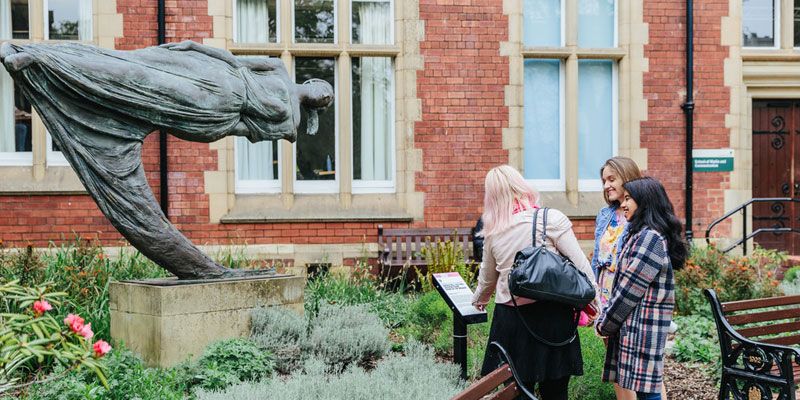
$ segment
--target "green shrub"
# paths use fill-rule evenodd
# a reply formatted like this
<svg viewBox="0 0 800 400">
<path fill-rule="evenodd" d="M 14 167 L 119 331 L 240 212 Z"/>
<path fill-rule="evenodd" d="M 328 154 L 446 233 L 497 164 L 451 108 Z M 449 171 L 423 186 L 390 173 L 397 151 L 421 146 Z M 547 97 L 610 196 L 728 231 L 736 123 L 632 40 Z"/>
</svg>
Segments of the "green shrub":
<svg viewBox="0 0 800 400">
<path fill-rule="evenodd" d="M 285 308 L 269 307 L 271 308 L 260 308 L 252 312 L 252 320 L 251 337 L 254 342 L 274 355 L 277 370 L 282 373 L 287 374 L 302 366 L 302 351 L 307 337 L 308 325 L 306 320 L 295 312 Z"/>
<path fill-rule="evenodd" d="M 274 368 L 273 356 L 267 351 L 261 348 L 254 342 L 239 338 L 220 341 L 211 344 L 196 362 L 183 365 L 180 369 L 188 386 L 214 390 L 221 389 L 241 381 L 256 381 L 271 376 Z"/>
<path fill-rule="evenodd" d="M 332 371 L 341 371 L 352 363 L 364 363 L 382 358 L 389 350 L 390 344 L 388 339 L 389 331 L 384 326 L 381 320 L 364 305 L 344 306 L 323 305 L 320 309 L 318 315 L 312 322 L 312 330 L 308 339 L 308 345 L 312 352 L 323 360 Z"/>
<path fill-rule="evenodd" d="M 784 273 L 783 280 L 784 282 L 788 281 L 789 282 L 795 282 L 800 274 L 800 266 L 792 266 Z"/>
<path fill-rule="evenodd" d="M 62 322 L 54 318 L 53 306 L 58 307 L 67 293 L 50 291 L 49 283 L 30 287 L 22 286 L 16 281 L 10 281 L 0 278 L 0 393 L 19 390 L 40 380 L 57 365 L 70 369 L 82 367 L 91 369 L 102 384 L 106 385 L 105 369 L 104 362 L 100 359 L 108 350 L 93 350 L 91 324 L 84 324 L 84 320 L 78 316 L 70 315 L 69 319 Z"/>
<path fill-rule="evenodd" d="M 697 314 L 683 317 L 679 316 L 674 319 L 679 328 L 675 338 L 675 343 L 671 353 L 677 361 L 686 362 L 698 362 L 715 364 L 719 361 L 720 351 L 716 333 L 716 327 L 708 309 L 704 314 Z"/>
<path fill-rule="evenodd" d="M 579 330 L 584 367 L 584 375 L 571 378 L 569 389 L 569 399 L 593 400 L 610 399 L 615 399 L 614 389 L 612 384 L 606 382 L 602 382 L 601 378 L 605 360 L 606 348 L 601 338 L 596 335 L 592 327 L 579 328 Z"/>
<path fill-rule="evenodd" d="M 62 376 L 66 372 L 62 369 L 54 372 L 51 377 L 56 378 L 46 384 L 34 386 L 28 394 L 28 400 L 82 400 L 86 399 L 107 400 L 148 399 L 180 400 L 184 398 L 185 386 L 176 370 L 165 370 L 153 368 L 146 368 L 138 357 L 127 350 L 116 349 L 107 357 L 109 389 L 105 389 L 92 379 L 87 371 L 71 371 Z"/>
<path fill-rule="evenodd" d="M 463 247 L 456 243 L 457 236 L 454 231 L 452 238 L 443 241 L 437 240 L 434 242 L 430 242 L 430 237 L 426 238 L 426 245 L 422 247 L 421 253 L 427 264 L 424 274 L 416 270 L 417 278 L 421 284 L 423 291 L 429 291 L 433 290 L 433 281 L 432 275 L 436 273 L 449 272 L 458 272 L 469 286 L 473 286 L 477 277 L 477 265 L 473 264 L 469 264 L 465 262 L 465 256 Z"/>
<path fill-rule="evenodd" d="M 309 361 L 305 371 L 295 373 L 287 380 L 275 379 L 254 383 L 237 385 L 221 392 L 198 391 L 197 396 L 198 400 L 226 400 L 230 399 L 245 400 L 277 399 L 284 400 L 312 400 L 323 399 L 330 400 L 363 399 L 388 400 L 401 399 L 449 399 L 464 388 L 464 383 L 458 380 L 458 368 L 454 365 L 437 363 L 430 350 L 414 343 L 409 343 L 406 347 L 405 356 L 397 353 L 392 354 L 377 364 L 373 370 L 368 372 L 360 368 L 350 368 L 340 375 L 330 375 L 326 373 L 327 366 L 316 360 Z"/>
<path fill-rule="evenodd" d="M 714 289 L 722 302 L 764 297 L 779 295 L 778 283 L 775 277 L 777 270 L 786 258 L 785 253 L 758 248 L 754 249 L 753 254 L 746 257 L 728 256 L 713 246 L 702 247 L 696 246 L 692 250 L 684 268 L 675 272 L 676 294 L 676 312 L 682 316 L 704 311 L 708 303 L 701 291 L 706 288 Z"/>
<path fill-rule="evenodd" d="M 423 293 L 414 299 L 410 306 L 410 310 L 409 323 L 396 330 L 399 335 L 404 338 L 417 340 L 428 344 L 432 344 L 436 350 L 441 353 L 449 353 L 452 349 L 452 312 L 440 295 L 436 290 Z"/>
</svg>

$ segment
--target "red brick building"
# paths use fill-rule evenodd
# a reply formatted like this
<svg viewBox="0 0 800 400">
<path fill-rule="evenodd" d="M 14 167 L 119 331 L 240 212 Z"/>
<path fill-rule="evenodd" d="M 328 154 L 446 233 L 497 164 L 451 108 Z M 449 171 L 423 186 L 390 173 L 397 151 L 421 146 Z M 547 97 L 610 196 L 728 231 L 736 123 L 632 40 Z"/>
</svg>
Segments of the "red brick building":
<svg viewBox="0 0 800 400">
<path fill-rule="evenodd" d="M 267 258 L 338 262 L 376 251 L 376 227 L 471 227 L 481 211 L 483 178 L 488 168 L 505 162 L 517 167 L 542 191 L 544 204 L 562 209 L 572 218 L 579 239 L 591 241 L 595 214 L 603 204 L 597 168 L 611 155 L 627 155 L 664 183 L 680 216 L 686 215 L 686 120 L 682 105 L 687 101 L 686 56 L 687 1 L 551 0 L 165 0 L 165 32 L 167 42 L 189 39 L 243 55 L 279 56 L 298 81 L 314 75 L 335 85 L 337 102 L 322 116 L 318 136 L 299 135 L 298 143 L 279 142 L 250 145 L 233 136 L 212 144 L 192 143 L 168 136 L 165 171 L 157 132 L 146 138 L 143 161 L 156 196 L 161 198 L 162 176 L 167 176 L 167 215 L 193 242 L 208 247 L 247 243 L 249 250 Z M 792 197 L 797 190 L 794 130 L 800 129 L 800 58 L 795 47 L 800 37 L 787 2 L 768 0 L 706 0 L 694 3 L 693 47 L 694 149 L 733 151 L 733 171 L 694 173 L 692 228 L 697 239 L 713 220 L 753 197 Z M 100 239 L 107 246 L 118 246 L 120 237 L 88 196 L 35 115 L 3 71 L 0 154 L 0 238 L 5 246 L 44 245 L 78 236 Z M 158 44 L 158 0 L 0 0 L 0 37 L 22 43 L 55 40 L 78 40 L 125 51 Z M 757 226 L 797 226 L 791 202 L 761 205 L 747 219 Z M 787 234 L 762 238 L 766 245 L 794 250 L 793 238 Z M 739 238 L 741 219 L 736 216 L 713 235 Z"/>
</svg>

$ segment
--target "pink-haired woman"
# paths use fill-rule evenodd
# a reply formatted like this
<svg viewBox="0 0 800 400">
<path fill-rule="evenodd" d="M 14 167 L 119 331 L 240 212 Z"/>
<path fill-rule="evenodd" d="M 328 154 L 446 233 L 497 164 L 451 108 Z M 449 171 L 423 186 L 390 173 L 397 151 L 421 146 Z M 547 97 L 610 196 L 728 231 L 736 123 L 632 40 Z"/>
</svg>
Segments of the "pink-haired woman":
<svg viewBox="0 0 800 400">
<path fill-rule="evenodd" d="M 531 245 L 534 212 L 538 207 L 539 194 L 512 166 L 505 165 L 492 168 L 486 176 L 483 221 L 483 229 L 479 234 L 485 238 L 483 260 L 472 304 L 483 310 L 495 292 L 495 307 L 489 340 L 499 342 L 509 353 L 517 368 L 522 381 L 531 391 L 537 384 L 543 400 L 567 399 L 569 377 L 583 374 L 583 363 L 579 337 L 563 346 L 552 347 L 535 339 L 526 329 L 513 303 L 508 287 L 508 276 L 517 252 Z M 549 341 L 560 342 L 574 334 L 575 310 L 568 306 L 557 303 L 540 301 L 517 297 L 515 301 L 519 311 L 529 327 L 539 336 Z M 589 261 L 581 249 L 573 231 L 571 222 L 562 212 L 550 208 L 547 219 L 545 246 L 552 251 L 556 251 L 567 257 L 594 282 L 594 276 Z M 482 374 L 487 374 L 498 367 L 501 358 L 490 347 L 484 358 Z M 540 210 L 537 220 L 537 244 L 541 243 L 543 227 L 543 214 Z"/>
</svg>

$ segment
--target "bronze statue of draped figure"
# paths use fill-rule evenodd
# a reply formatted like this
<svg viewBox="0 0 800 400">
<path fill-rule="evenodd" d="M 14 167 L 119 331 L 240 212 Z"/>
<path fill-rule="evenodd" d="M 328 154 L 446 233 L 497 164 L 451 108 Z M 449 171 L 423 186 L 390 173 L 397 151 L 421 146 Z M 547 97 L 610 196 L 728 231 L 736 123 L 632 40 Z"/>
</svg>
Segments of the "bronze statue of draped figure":
<svg viewBox="0 0 800 400">
<path fill-rule="evenodd" d="M 252 142 L 281 139 L 296 141 L 301 106 L 308 111 L 308 134 L 314 134 L 317 126 L 317 112 L 325 109 L 333 100 L 333 88 L 328 82 L 313 79 L 302 84 L 294 84 L 280 59 L 263 57 L 237 57 L 225 50 L 186 41 L 130 51 L 109 50 L 78 43 L 17 45 L 6 42 L 0 46 L 0 59 L 22 92 L 39 114 L 50 134 L 100 209 L 118 231 L 143 254 L 180 279 L 200 279 L 242 276 L 247 272 L 228 269 L 218 264 L 192 244 L 163 214 L 146 179 L 141 158 L 142 141 L 151 132 L 162 130 L 187 141 L 212 142 L 229 135 L 244 136 Z"/>
</svg>

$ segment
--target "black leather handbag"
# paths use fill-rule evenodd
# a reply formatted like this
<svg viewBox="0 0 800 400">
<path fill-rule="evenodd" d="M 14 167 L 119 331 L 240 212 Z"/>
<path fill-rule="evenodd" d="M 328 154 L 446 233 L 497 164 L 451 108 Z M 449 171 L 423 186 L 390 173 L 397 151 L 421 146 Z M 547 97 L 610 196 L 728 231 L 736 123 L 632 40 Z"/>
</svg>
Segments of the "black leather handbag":
<svg viewBox="0 0 800 400">
<path fill-rule="evenodd" d="M 541 246 L 536 246 L 536 228 L 539 209 L 534 212 L 532 234 L 532 245 L 516 253 L 514 264 L 508 278 L 509 288 L 512 295 L 512 300 L 516 308 L 515 296 L 544 301 L 551 301 L 568 305 L 576 309 L 576 317 L 575 324 L 576 328 L 580 310 L 594 300 L 596 293 L 595 288 L 590 279 L 581 271 L 577 269 L 572 261 L 561 255 L 548 250 L 545 245 L 546 240 L 547 214 L 548 208 L 543 208 L 543 237 Z M 528 331 L 538 340 L 551 346 L 562 346 L 572 342 L 575 338 L 577 331 L 570 339 L 557 343 L 548 341 L 535 334 L 526 324 L 520 312 L 519 316 Z"/>
</svg>

